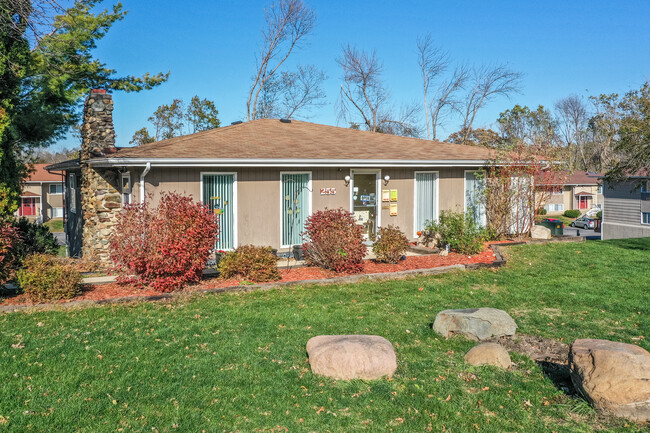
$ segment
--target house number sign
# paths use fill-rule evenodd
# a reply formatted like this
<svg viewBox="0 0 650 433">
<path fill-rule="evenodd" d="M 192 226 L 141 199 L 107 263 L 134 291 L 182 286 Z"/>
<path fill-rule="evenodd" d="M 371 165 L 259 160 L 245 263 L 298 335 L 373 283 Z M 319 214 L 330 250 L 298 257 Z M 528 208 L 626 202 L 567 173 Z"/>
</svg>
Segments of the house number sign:
<svg viewBox="0 0 650 433">
<path fill-rule="evenodd" d="M 320 191 L 320 195 L 336 195 L 336 188 L 321 188 Z"/>
</svg>

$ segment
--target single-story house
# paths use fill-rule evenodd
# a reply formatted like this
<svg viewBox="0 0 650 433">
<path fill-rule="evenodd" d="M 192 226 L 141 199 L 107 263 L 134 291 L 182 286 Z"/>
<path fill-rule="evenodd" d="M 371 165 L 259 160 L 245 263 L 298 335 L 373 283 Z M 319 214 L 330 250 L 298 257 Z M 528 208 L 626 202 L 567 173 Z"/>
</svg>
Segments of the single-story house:
<svg viewBox="0 0 650 433">
<path fill-rule="evenodd" d="M 341 207 L 353 212 L 366 237 L 373 239 L 379 227 L 391 224 L 400 228 L 410 239 L 414 239 L 428 220 L 436 220 L 441 210 L 461 211 L 470 210 L 484 222 L 485 214 L 477 191 L 480 181 L 475 175 L 493 155 L 485 148 L 376 133 L 285 119 L 264 119 L 235 123 L 229 126 L 129 148 L 116 148 L 112 120 L 113 103 L 109 94 L 93 91 L 86 101 L 85 106 L 81 159 L 54 165 L 49 168 L 66 171 L 68 214 L 67 228 L 70 255 L 93 254 L 105 261 L 108 254 L 108 237 L 122 204 L 150 200 L 155 206 L 162 192 L 171 191 L 191 195 L 209 206 L 219 215 L 221 231 L 217 247 L 226 250 L 245 244 L 268 245 L 281 250 L 300 244 L 306 218 L 316 210 Z"/>
<path fill-rule="evenodd" d="M 30 220 L 42 222 L 52 219 L 63 218 L 64 205 L 63 200 L 63 173 L 59 172 L 48 172 L 45 168 L 49 164 L 33 164 L 34 171 L 30 175 L 23 183 L 22 188 L 19 208 L 14 215 L 17 217 L 24 217 Z"/>
<path fill-rule="evenodd" d="M 631 176 L 627 181 L 615 184 L 604 183 L 604 202 L 602 228 L 601 236 L 603 240 L 608 239 L 650 237 L 650 171 Z"/>
<path fill-rule="evenodd" d="M 548 213 L 561 213 L 567 210 L 580 210 L 584 213 L 593 208 L 599 207 L 602 208 L 603 198 L 603 194 L 602 185 L 599 179 L 600 174 L 582 171 L 576 171 L 569 175 L 562 185 L 551 185 L 551 194 L 544 205 L 544 207 Z"/>
</svg>

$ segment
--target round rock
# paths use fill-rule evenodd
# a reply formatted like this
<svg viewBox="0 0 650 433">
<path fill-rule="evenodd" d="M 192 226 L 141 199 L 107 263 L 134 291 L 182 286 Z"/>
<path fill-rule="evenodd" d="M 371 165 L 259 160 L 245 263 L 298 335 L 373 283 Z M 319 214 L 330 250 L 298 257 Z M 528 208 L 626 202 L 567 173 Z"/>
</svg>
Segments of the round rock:
<svg viewBox="0 0 650 433">
<path fill-rule="evenodd" d="M 474 366 L 491 365 L 505 369 L 509 369 L 511 365 L 511 359 L 507 350 L 499 344 L 495 343 L 483 343 L 474 347 L 469 351 L 466 354 L 464 358 L 466 362 Z"/>
<path fill-rule="evenodd" d="M 492 337 L 511 336 L 515 334 L 517 327 L 516 323 L 509 314 L 502 310 L 491 308 L 476 308 L 472 309 L 446 310 L 437 314 L 434 322 L 433 329 L 438 333 L 446 338 L 457 335 L 463 335 L 472 340 L 479 341 L 487 340 Z"/>
<path fill-rule="evenodd" d="M 361 379 L 371 380 L 380 378 L 384 376 L 392 376 L 397 367 L 395 351 L 392 344 L 383 337 L 372 335 L 324 335 L 311 338 L 307 343 L 306 347 L 312 371 L 316 374 L 340 380 Z"/>
<path fill-rule="evenodd" d="M 569 353 L 569 365 L 573 384 L 596 409 L 604 413 L 643 422 L 650 422 L 650 353 L 644 349 L 635 345 L 596 339 L 579 339 L 572 344 Z"/>
</svg>

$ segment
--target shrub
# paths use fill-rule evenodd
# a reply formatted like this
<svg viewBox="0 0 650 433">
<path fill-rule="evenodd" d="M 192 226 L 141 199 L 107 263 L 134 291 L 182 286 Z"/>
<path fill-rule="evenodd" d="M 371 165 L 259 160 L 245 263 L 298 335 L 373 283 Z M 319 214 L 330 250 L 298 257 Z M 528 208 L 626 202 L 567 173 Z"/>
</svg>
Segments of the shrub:
<svg viewBox="0 0 650 433">
<path fill-rule="evenodd" d="M 81 293 L 81 275 L 72 265 L 66 264 L 56 257 L 51 255 L 41 254 L 35 254 L 27 257 L 23 262 L 23 268 L 17 272 L 17 280 L 24 293 L 33 301 L 48 301 L 64 299 L 69 299 Z"/>
<path fill-rule="evenodd" d="M 363 228 L 356 224 L 353 214 L 343 209 L 327 209 L 316 212 L 307 219 L 305 226 L 303 250 L 306 262 L 311 265 L 340 272 L 352 273 L 359 272 L 363 269 L 363 259 L 366 254 L 366 247 L 363 243 Z"/>
<path fill-rule="evenodd" d="M 13 279 L 15 272 L 15 268 L 17 264 L 16 255 L 16 251 L 21 241 L 20 237 L 16 229 L 11 223 L 0 221 L 0 286 L 5 283 Z"/>
<path fill-rule="evenodd" d="M 444 246 L 448 244 L 450 246 L 450 250 L 462 254 L 476 254 L 482 250 L 485 231 L 480 228 L 473 218 L 463 213 L 443 210 L 439 218 L 439 222 L 429 222 L 426 229 L 431 233 L 440 237 L 439 245 Z"/>
<path fill-rule="evenodd" d="M 398 263 L 401 258 L 407 250 L 409 246 L 409 241 L 402 231 L 397 227 L 390 225 L 384 228 L 380 227 L 378 231 L 378 238 L 373 245 L 373 251 L 376 256 L 377 261 L 385 263 Z"/>
<path fill-rule="evenodd" d="M 122 275 L 119 281 L 128 281 L 150 286 L 159 292 L 168 292 L 181 287 L 186 283 L 199 281 L 208 258 L 216 243 L 218 232 L 218 222 L 216 216 L 207 206 L 193 201 L 191 197 L 173 193 L 163 193 L 157 208 L 151 208 L 147 202 L 141 204 L 127 205 L 119 217 L 110 240 L 111 257 L 115 264 L 114 270 Z M 127 275 L 135 275 L 135 277 L 124 277 Z"/>
<path fill-rule="evenodd" d="M 545 215 L 547 214 L 547 210 L 544 208 L 540 208 L 538 212 L 538 215 Z"/>
<path fill-rule="evenodd" d="M 582 213 L 578 210 L 566 210 L 563 215 L 569 218 L 578 218 L 581 214 Z"/>
<path fill-rule="evenodd" d="M 598 211 L 596 215 L 596 219 L 601 220 L 602 220 L 602 210 L 600 211 Z"/>
<path fill-rule="evenodd" d="M 256 282 L 262 282 L 273 281 L 281 279 L 277 268 L 277 257 L 273 252 L 271 247 L 267 247 L 248 245 L 243 245 L 233 251 L 224 253 L 218 263 L 218 270 L 223 278 L 239 277 Z"/>
<path fill-rule="evenodd" d="M 22 240 L 19 244 L 15 251 L 17 258 L 21 261 L 29 255 L 38 254 L 47 254 L 56 255 L 58 248 L 58 244 L 54 236 L 46 226 L 35 222 L 31 222 L 24 217 L 13 223 Z"/>
</svg>

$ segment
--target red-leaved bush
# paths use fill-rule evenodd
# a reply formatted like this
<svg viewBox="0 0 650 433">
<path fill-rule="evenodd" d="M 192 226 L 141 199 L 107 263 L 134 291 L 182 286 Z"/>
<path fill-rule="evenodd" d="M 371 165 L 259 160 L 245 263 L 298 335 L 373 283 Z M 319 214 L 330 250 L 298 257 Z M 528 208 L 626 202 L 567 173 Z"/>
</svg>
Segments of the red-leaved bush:
<svg viewBox="0 0 650 433">
<path fill-rule="evenodd" d="M 191 196 L 185 196 L 175 193 L 163 193 L 157 208 L 151 208 L 148 203 L 127 205 L 120 215 L 110 239 L 111 257 L 115 264 L 115 269 L 121 276 L 120 281 L 136 282 L 149 286 L 160 292 L 167 292 L 180 288 L 186 283 L 199 281 L 211 251 L 214 249 L 218 234 L 218 221 L 216 215 L 206 206 L 192 200 Z"/>
<path fill-rule="evenodd" d="M 361 272 L 363 268 L 363 259 L 368 251 L 363 243 L 363 229 L 355 221 L 353 214 L 343 209 L 326 209 L 322 211 L 317 211 L 306 220 L 305 227 L 303 249 L 307 263 L 314 266 L 318 266 L 338 272 L 349 273 Z"/>
<path fill-rule="evenodd" d="M 5 221 L 0 221 L 0 285 L 12 280 L 15 274 L 16 260 L 16 249 L 21 240 L 17 231 L 13 224 Z"/>
<path fill-rule="evenodd" d="M 373 251 L 376 256 L 376 261 L 384 263 L 398 263 L 409 247 L 409 242 L 407 238 L 399 228 L 389 224 L 388 227 L 380 227 L 378 233 L 378 238 L 373 245 Z"/>
</svg>

